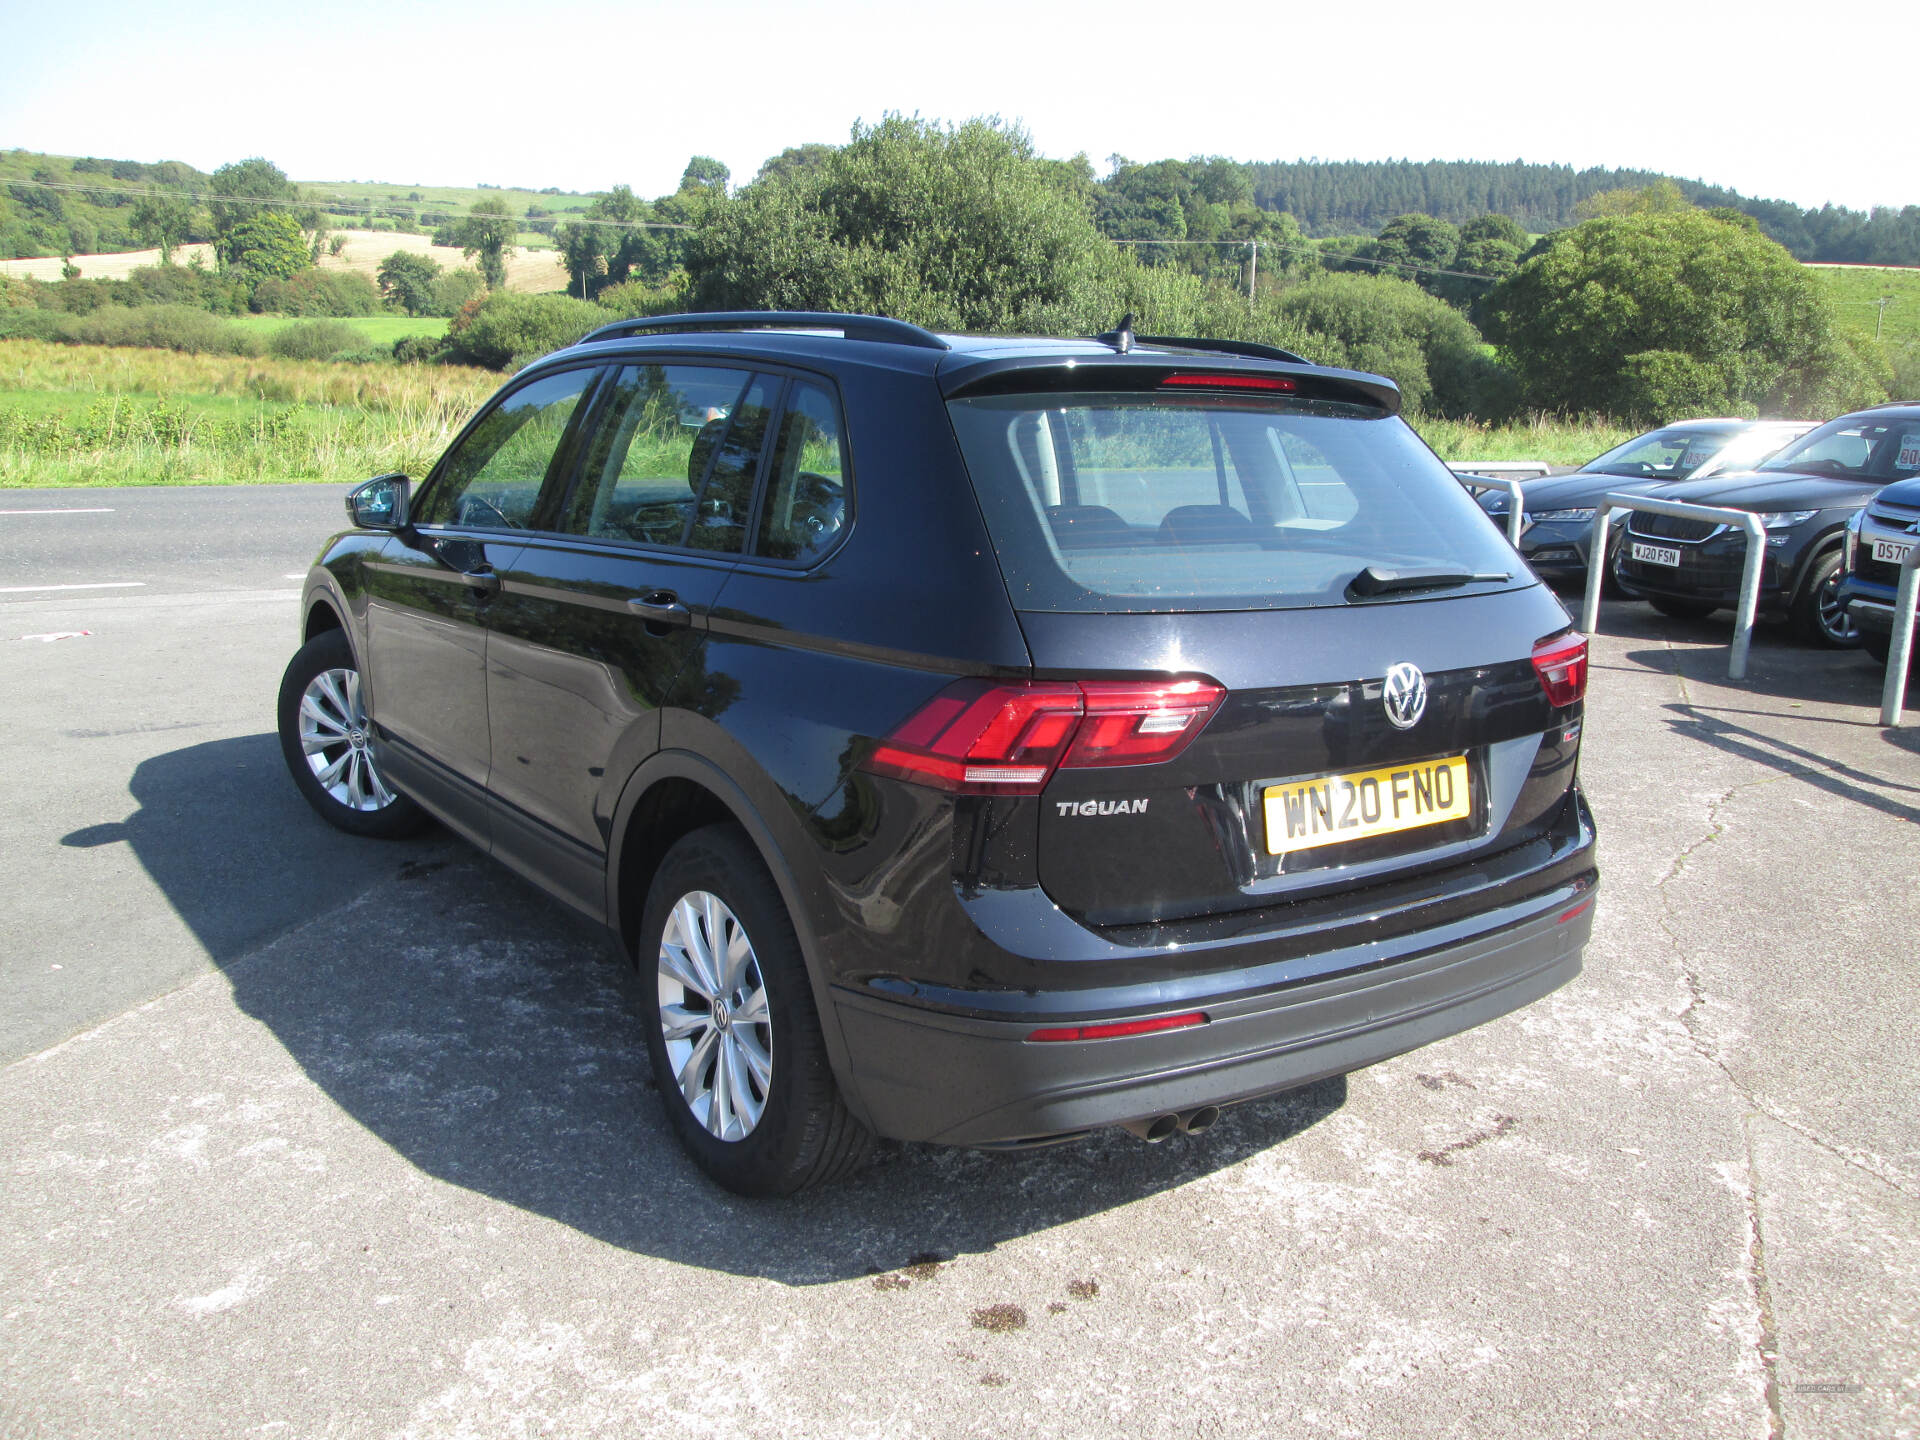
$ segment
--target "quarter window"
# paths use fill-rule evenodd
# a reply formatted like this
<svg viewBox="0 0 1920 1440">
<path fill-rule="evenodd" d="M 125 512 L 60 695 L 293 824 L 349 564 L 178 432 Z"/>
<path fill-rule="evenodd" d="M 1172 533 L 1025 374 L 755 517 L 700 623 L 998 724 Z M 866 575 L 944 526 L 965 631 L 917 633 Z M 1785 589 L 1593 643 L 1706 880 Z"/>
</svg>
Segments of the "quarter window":
<svg viewBox="0 0 1920 1440">
<path fill-rule="evenodd" d="M 781 424 L 765 511 L 754 553 L 775 560 L 809 562 L 833 546 L 848 519 L 845 451 L 837 406 L 828 392 L 810 382 L 795 382 Z"/>
<path fill-rule="evenodd" d="M 582 401 L 599 371 L 577 370 L 548 376 L 511 393 L 492 409 L 447 458 L 422 507 L 418 523 L 488 530 L 530 528 L 541 492 Z"/>
</svg>

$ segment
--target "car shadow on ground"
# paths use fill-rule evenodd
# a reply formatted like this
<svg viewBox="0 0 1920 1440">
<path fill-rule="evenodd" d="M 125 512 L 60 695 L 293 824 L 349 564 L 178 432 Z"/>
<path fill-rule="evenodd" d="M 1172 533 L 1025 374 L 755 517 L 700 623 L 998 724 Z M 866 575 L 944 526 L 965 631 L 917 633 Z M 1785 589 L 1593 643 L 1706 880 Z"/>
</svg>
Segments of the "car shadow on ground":
<svg viewBox="0 0 1920 1440">
<path fill-rule="evenodd" d="M 335 1105 L 425 1173 L 568 1225 L 609 1244 L 681 1263 L 795 1284 L 825 1283 L 959 1256 L 1166 1191 L 1234 1164 L 1309 1128 L 1345 1103 L 1341 1078 L 1231 1109 L 1209 1134 L 1148 1146 L 1117 1130 L 1036 1152 L 997 1154 L 888 1144 L 850 1181 L 786 1201 L 745 1201 L 715 1188 L 690 1165 L 669 1132 L 652 1087 L 637 1019 L 638 979 L 596 930 L 471 848 L 438 832 L 403 843 L 350 840 L 313 817 L 279 769 L 277 746 L 269 734 L 195 745 L 143 761 L 130 781 L 139 810 L 121 825 L 74 832 L 67 844 L 126 843 L 227 974 L 241 1010 L 263 1023 Z"/>
</svg>

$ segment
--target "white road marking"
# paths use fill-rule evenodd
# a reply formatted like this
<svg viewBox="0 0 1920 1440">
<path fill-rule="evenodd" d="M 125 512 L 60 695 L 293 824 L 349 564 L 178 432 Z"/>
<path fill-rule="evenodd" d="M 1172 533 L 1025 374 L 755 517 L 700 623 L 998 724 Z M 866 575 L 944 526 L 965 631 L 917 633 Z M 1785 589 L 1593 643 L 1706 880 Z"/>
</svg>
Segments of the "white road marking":
<svg viewBox="0 0 1920 1440">
<path fill-rule="evenodd" d="M 52 632 L 22 636 L 17 638 L 23 641 L 34 641 L 51 642 L 67 638 L 81 638 L 90 636 L 92 632 L 88 631 L 78 632 Z"/>
<path fill-rule="evenodd" d="M 25 509 L 14 509 L 0 510 L 0 515 L 71 514 L 116 513 L 112 507 L 92 508 Z"/>
<path fill-rule="evenodd" d="M 283 578 L 289 580 L 304 580 L 306 577 L 304 573 L 291 573 L 283 575 Z"/>
<path fill-rule="evenodd" d="M 117 588 L 143 588 L 147 582 L 101 582 L 99 583 L 8 587 L 0 587 L 0 594 L 60 591 L 75 591 L 98 590 Z"/>
</svg>

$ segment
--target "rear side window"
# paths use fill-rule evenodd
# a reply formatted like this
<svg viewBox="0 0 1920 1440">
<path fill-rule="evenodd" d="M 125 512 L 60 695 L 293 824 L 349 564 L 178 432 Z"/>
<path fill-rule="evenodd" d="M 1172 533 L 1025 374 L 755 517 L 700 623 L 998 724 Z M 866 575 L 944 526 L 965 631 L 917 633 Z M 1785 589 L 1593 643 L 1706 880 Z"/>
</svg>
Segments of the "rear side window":
<svg viewBox="0 0 1920 1440">
<path fill-rule="evenodd" d="M 1524 572 L 1505 541 L 1441 463 L 1398 418 L 1346 404 L 1104 393 L 981 398 L 951 402 L 950 413 L 1017 609 L 1097 612 L 1265 609 L 1347 604 L 1346 586 L 1362 569 L 1436 569 L 1504 577 Z"/>
</svg>

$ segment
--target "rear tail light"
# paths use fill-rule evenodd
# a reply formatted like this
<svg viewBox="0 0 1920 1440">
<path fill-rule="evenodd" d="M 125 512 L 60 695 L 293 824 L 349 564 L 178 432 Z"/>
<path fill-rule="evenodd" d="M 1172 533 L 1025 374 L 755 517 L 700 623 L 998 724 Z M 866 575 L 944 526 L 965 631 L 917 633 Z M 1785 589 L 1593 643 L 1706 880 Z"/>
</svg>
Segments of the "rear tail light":
<svg viewBox="0 0 1920 1440">
<path fill-rule="evenodd" d="M 1584 697 L 1588 668 L 1588 643 L 1586 637 L 1575 631 L 1537 641 L 1532 653 L 1532 663 L 1550 703 L 1556 707 L 1572 705 Z"/>
<path fill-rule="evenodd" d="M 979 794 L 1039 794 L 1058 767 L 1083 768 L 1161 763 L 1178 755 L 1203 728 L 1226 695 L 1223 686 L 1198 678 L 1156 682 L 1052 681 L 999 683 L 969 678 L 947 687 L 883 740 L 861 768 L 954 793 Z"/>
</svg>

